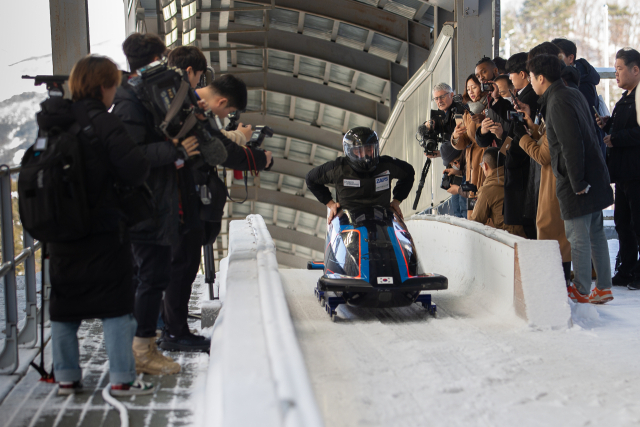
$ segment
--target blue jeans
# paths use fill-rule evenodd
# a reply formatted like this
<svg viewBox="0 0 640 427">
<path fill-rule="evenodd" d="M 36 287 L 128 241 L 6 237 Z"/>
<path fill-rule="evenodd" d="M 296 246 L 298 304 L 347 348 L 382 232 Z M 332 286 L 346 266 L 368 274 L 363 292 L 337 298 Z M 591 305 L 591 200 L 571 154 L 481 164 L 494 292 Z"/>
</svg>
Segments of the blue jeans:
<svg viewBox="0 0 640 427">
<path fill-rule="evenodd" d="M 603 219 L 602 210 L 594 213 L 564 221 L 567 238 L 571 245 L 571 253 L 574 272 L 574 283 L 578 291 L 585 296 L 591 292 L 591 260 L 597 274 L 596 287 L 602 290 L 611 288 L 612 284 L 611 277 L 611 271 L 608 245 L 603 227 Z"/>
<path fill-rule="evenodd" d="M 109 361 L 110 375 L 110 384 L 128 383 L 134 381 L 136 377 L 135 361 L 132 349 L 132 345 L 137 325 L 135 318 L 130 314 L 119 317 L 102 319 L 105 345 Z M 77 336 L 77 332 L 81 322 L 63 322 L 51 321 L 52 343 L 53 365 L 56 381 L 69 382 L 80 381 L 82 377 L 82 371 L 79 364 L 79 348 Z"/>
<path fill-rule="evenodd" d="M 452 196 L 450 201 L 452 208 L 453 216 L 461 218 L 467 218 L 467 199 L 457 194 Z"/>
</svg>

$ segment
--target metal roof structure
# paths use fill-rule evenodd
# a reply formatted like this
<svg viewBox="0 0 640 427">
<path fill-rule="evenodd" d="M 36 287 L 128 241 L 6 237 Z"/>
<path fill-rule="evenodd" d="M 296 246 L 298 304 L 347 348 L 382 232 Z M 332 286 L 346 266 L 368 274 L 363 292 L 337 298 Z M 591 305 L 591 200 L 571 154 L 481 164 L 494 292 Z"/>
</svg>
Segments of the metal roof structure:
<svg viewBox="0 0 640 427">
<path fill-rule="evenodd" d="M 286 0 L 140 0 L 137 4 L 135 30 L 155 32 L 164 37 L 169 48 L 189 43 L 200 47 L 217 74 L 232 73 L 243 79 L 249 90 L 247 111 L 240 117 L 243 123 L 269 125 L 276 133 L 262 147 L 273 152 L 275 164 L 272 170 L 250 179 L 247 201 L 243 203 L 227 202 L 222 232 L 214 246 L 216 260 L 226 257 L 228 221 L 254 213 L 263 215 L 278 249 L 279 261 L 283 266 L 304 268 L 308 259 L 322 259 L 326 224 L 326 210 L 307 189 L 304 177 L 311 168 L 336 158 L 342 152 L 342 135 L 353 126 L 367 126 L 381 132 L 390 115 L 391 109 L 399 91 L 428 57 L 437 29 L 453 10 L 455 0 L 325 0 L 321 1 Z M 244 182 L 234 179 L 230 188 L 230 196 L 237 201 L 245 198 Z"/>
</svg>

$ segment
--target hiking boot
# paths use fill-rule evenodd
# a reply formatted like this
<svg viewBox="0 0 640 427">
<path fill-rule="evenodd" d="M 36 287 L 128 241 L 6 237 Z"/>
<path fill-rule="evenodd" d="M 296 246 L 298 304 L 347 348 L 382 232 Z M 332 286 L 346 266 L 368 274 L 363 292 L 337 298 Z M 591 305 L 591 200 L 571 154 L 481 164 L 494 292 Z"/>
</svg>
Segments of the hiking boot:
<svg viewBox="0 0 640 427">
<path fill-rule="evenodd" d="M 166 331 L 160 341 L 159 347 L 164 350 L 175 351 L 180 351 L 195 352 L 199 351 L 204 352 L 209 352 L 211 341 L 205 337 L 189 333 L 182 336 L 175 336 L 171 335 Z"/>
<path fill-rule="evenodd" d="M 571 284 L 571 286 L 567 287 L 568 295 L 571 300 L 575 303 L 588 303 L 590 302 L 589 297 L 588 295 L 584 295 L 582 294 L 576 289 L 575 284 Z"/>
<path fill-rule="evenodd" d="M 81 381 L 76 381 L 72 382 L 58 382 L 58 396 L 62 396 L 80 393 L 83 391 L 83 387 Z"/>
<path fill-rule="evenodd" d="M 158 350 L 155 341 L 155 337 L 142 338 L 135 336 L 132 347 L 136 364 L 136 372 L 154 375 L 175 374 L 180 372 L 180 365 L 174 361 L 169 357 L 162 355 Z"/>
<path fill-rule="evenodd" d="M 628 284 L 627 287 L 629 290 L 640 290 L 640 281 L 636 280 L 631 283 Z"/>
<path fill-rule="evenodd" d="M 613 300 L 611 289 L 606 289 L 602 290 L 596 287 L 595 287 L 589 296 L 589 302 L 593 304 L 603 304 Z"/>
<path fill-rule="evenodd" d="M 626 286 L 631 283 L 633 282 L 633 276 L 630 274 L 627 275 L 620 272 L 617 272 L 612 278 L 612 285 L 615 286 Z"/>
<path fill-rule="evenodd" d="M 111 385 L 110 394 L 113 396 L 123 396 L 144 395 L 153 394 L 156 389 L 152 383 L 143 381 L 141 379 L 137 379 L 129 383 L 115 384 Z"/>
</svg>

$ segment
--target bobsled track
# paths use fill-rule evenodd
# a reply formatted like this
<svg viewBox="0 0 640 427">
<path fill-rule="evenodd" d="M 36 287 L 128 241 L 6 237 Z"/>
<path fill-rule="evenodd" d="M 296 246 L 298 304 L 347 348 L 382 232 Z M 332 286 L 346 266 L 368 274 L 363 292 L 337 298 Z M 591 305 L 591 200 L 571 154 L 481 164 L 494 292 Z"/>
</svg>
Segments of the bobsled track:
<svg viewBox="0 0 640 427">
<path fill-rule="evenodd" d="M 614 288 L 615 301 L 603 306 L 575 306 L 566 299 L 557 243 L 528 241 L 463 220 L 426 216 L 407 221 L 424 268 L 449 277 L 449 290 L 432 293 L 439 312 L 435 318 L 419 305 L 390 309 L 362 309 L 340 306 L 333 323 L 312 292 L 321 271 L 278 270 L 274 247 L 261 217 L 249 216 L 246 221 L 232 221 L 229 257 L 224 261 L 218 279 L 223 307 L 214 327 L 206 394 L 201 397 L 198 425 L 377 426 L 418 426 L 433 425 L 528 426 L 637 425 L 640 421 L 638 399 L 640 339 L 637 311 L 640 295 Z"/>
</svg>

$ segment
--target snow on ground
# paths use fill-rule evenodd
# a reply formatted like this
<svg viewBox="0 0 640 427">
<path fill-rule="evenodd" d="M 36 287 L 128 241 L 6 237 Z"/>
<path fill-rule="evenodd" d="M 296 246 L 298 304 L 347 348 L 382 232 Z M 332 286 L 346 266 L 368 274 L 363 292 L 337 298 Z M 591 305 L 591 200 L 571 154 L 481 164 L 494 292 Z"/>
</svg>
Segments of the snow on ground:
<svg viewBox="0 0 640 427">
<path fill-rule="evenodd" d="M 422 426 L 426 425 L 467 426 L 576 426 L 593 425 L 628 426 L 640 424 L 640 406 L 637 402 L 640 379 L 640 369 L 634 361 L 640 352 L 640 319 L 637 315 L 640 302 L 640 293 L 621 288 L 613 289 L 615 300 L 603 306 L 572 305 L 573 326 L 563 330 L 531 329 L 514 314 L 491 314 L 462 295 L 452 295 L 444 291 L 435 293 L 434 299 L 438 306 L 438 318 L 432 318 L 419 306 L 391 309 L 360 309 L 342 306 L 338 310 L 339 321 L 332 323 L 313 295 L 313 289 L 321 271 L 282 270 L 281 274 L 293 320 L 318 402 L 327 426 Z M 617 253 L 617 241 L 610 241 L 611 258 Z"/>
</svg>

